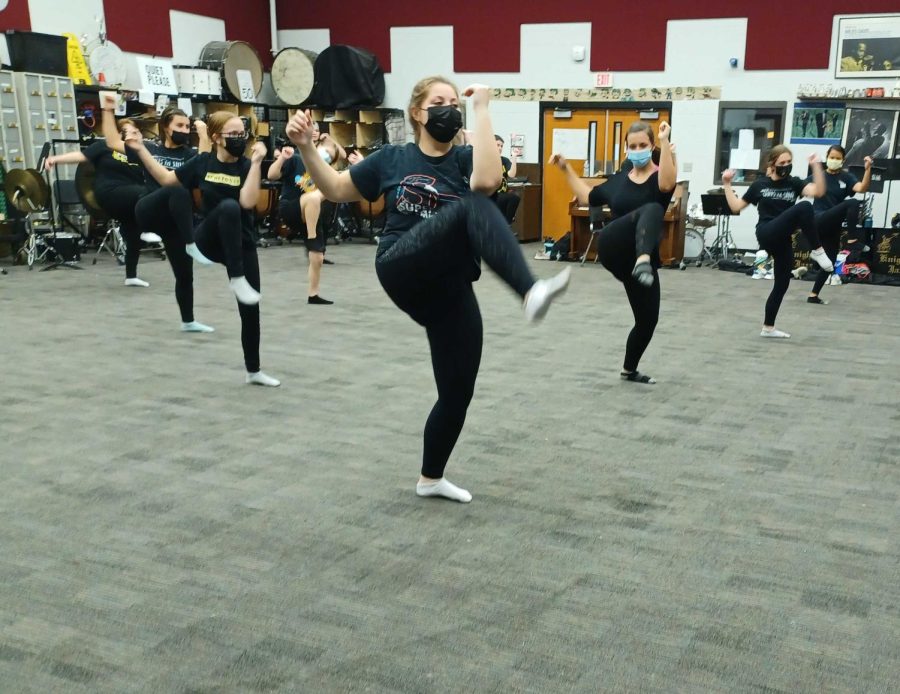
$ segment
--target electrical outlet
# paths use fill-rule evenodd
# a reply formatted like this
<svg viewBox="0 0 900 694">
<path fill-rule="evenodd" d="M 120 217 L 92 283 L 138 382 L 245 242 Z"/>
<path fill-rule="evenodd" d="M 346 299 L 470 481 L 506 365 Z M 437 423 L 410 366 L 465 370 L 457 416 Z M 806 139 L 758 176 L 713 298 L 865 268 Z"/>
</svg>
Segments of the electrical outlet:
<svg viewBox="0 0 900 694">
<path fill-rule="evenodd" d="M 682 171 L 685 173 L 691 173 L 692 171 L 692 163 L 688 162 L 686 162 L 682 164 Z"/>
</svg>

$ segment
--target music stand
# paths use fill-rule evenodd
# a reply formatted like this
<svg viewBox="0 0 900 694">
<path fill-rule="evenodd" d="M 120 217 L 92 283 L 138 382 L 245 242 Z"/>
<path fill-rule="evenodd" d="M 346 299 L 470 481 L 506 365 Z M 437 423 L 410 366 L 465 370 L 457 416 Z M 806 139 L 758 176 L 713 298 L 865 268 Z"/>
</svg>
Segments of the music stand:
<svg viewBox="0 0 900 694">
<path fill-rule="evenodd" d="M 719 257 L 715 263 L 728 260 L 728 251 L 730 246 L 735 245 L 730 232 L 730 219 L 734 214 L 729 206 L 725 195 L 713 194 L 701 194 L 701 202 L 704 215 L 716 216 L 716 223 L 717 235 L 712 245 Z"/>
</svg>

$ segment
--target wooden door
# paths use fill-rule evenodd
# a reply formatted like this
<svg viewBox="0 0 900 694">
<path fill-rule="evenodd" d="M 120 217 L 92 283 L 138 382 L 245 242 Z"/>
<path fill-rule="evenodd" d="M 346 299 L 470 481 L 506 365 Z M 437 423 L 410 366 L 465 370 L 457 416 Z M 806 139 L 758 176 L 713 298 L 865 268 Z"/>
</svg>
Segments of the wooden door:
<svg viewBox="0 0 900 694">
<path fill-rule="evenodd" d="M 615 108 L 586 108 L 568 109 L 562 113 L 572 115 L 564 118 L 553 108 L 546 108 L 543 114 L 542 191 L 542 236 L 562 237 L 570 228 L 569 205 L 574 196 L 563 175 L 557 168 L 545 165 L 553 153 L 554 137 L 555 129 L 590 130 L 592 123 L 597 125 L 593 161 L 589 164 L 590 174 L 610 174 L 617 171 L 625 157 L 625 134 L 632 123 L 641 119 L 640 114 L 655 113 L 656 119 L 647 119 L 657 132 L 659 122 L 669 119 L 669 110 L 646 108 L 639 110 L 632 108 L 620 108 L 618 103 Z M 583 173 L 588 152 L 586 147 L 583 158 L 568 158 L 576 173 Z"/>
</svg>

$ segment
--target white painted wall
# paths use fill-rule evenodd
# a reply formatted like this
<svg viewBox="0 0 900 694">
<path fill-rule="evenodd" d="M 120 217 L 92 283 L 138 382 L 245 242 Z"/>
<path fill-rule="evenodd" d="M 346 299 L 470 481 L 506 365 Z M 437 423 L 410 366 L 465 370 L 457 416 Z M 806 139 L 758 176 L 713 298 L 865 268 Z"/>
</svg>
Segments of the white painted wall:
<svg viewBox="0 0 900 694">
<path fill-rule="evenodd" d="M 331 44 L 329 29 L 309 29 L 307 30 L 279 30 L 277 33 L 279 49 L 290 47 L 301 48 L 319 53 Z"/>
<path fill-rule="evenodd" d="M 172 56 L 173 63 L 177 65 L 194 66 L 198 64 L 200 54 L 205 45 L 213 41 L 226 41 L 225 20 L 212 17 L 174 10 L 170 10 L 169 15 L 173 55 Z M 256 47 L 258 51 L 262 47 Z"/>
</svg>

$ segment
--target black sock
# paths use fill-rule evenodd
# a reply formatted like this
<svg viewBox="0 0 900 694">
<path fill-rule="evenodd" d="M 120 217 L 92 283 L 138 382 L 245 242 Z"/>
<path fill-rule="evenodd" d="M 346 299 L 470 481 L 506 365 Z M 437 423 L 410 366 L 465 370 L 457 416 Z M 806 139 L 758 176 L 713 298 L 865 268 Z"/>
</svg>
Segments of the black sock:
<svg viewBox="0 0 900 694">
<path fill-rule="evenodd" d="M 323 258 L 323 264 L 332 265 L 334 265 L 334 262 L 326 258 Z"/>
<path fill-rule="evenodd" d="M 323 298 L 318 295 L 308 297 L 308 304 L 329 305 L 333 304 L 334 302 Z"/>
</svg>

